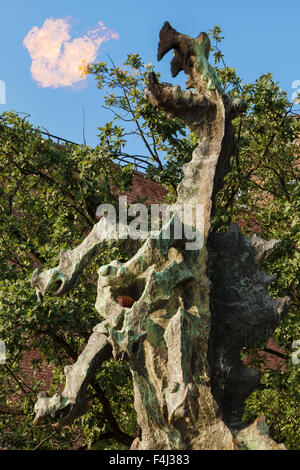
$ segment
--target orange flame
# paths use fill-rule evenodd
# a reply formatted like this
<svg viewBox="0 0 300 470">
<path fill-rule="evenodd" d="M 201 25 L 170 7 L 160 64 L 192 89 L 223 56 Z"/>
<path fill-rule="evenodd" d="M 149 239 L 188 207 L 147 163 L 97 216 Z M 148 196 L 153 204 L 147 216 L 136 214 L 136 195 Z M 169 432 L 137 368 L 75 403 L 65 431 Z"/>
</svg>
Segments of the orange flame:
<svg viewBox="0 0 300 470">
<path fill-rule="evenodd" d="M 112 39 L 120 39 L 117 33 L 109 29 L 99 20 L 97 28 L 80 37 L 71 40 L 70 31 L 71 27 L 69 18 L 61 19 L 63 18 L 56 19 L 50 18 L 45 20 L 41 28 L 34 26 L 29 32 L 24 39 L 23 44 L 27 48 L 32 59 L 31 71 L 32 77 L 41 87 L 51 87 L 56 88 L 62 86 L 70 86 L 86 78 L 88 73 L 87 68 L 89 63 L 94 62 L 98 54 L 98 50 L 102 43 Z"/>
</svg>

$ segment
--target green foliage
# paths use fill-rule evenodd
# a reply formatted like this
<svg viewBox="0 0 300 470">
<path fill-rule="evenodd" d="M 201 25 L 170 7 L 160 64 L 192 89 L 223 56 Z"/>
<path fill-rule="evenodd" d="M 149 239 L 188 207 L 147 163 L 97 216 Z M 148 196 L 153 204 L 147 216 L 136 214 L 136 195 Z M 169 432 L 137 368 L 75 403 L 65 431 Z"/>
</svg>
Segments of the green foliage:
<svg viewBox="0 0 300 470">
<path fill-rule="evenodd" d="M 264 413 L 268 422 L 272 436 L 279 442 L 283 442 L 288 449 L 293 450 L 299 449 L 300 445 L 299 406 L 299 366 L 294 366 L 289 363 L 287 371 L 283 372 L 265 371 L 262 379 L 260 388 L 252 394 L 248 400 L 244 419 L 245 423 L 252 422 L 260 413 Z"/>
<path fill-rule="evenodd" d="M 131 376 L 128 364 L 121 361 L 114 361 L 112 358 L 100 372 L 97 380 L 106 396 L 109 400 L 116 419 L 122 429 L 130 436 L 135 436 L 137 431 L 136 416 L 133 406 L 133 393 Z M 89 449 L 96 450 L 108 450 L 112 448 L 111 440 L 104 437 L 109 434 L 110 428 L 109 424 L 103 419 L 103 408 L 97 401 L 93 403 L 91 411 L 84 415 L 81 421 L 84 427 L 86 444 Z M 128 449 L 128 446 L 116 441 L 113 442 L 113 449 Z"/>
<path fill-rule="evenodd" d="M 21 362 L 25 352 L 38 349 L 42 357 L 34 362 L 34 371 L 46 364 L 50 365 L 54 370 L 53 382 L 58 376 L 63 384 L 63 366 L 77 359 L 95 324 L 100 321 L 96 316 L 94 306 L 96 295 L 96 268 L 114 258 L 126 260 L 128 255 L 115 248 L 103 252 L 85 274 L 84 282 L 63 298 L 44 297 L 43 303 L 38 303 L 30 282 L 34 267 L 54 267 L 58 262 L 58 255 L 61 249 L 76 247 L 94 226 L 97 206 L 102 203 L 109 202 L 116 205 L 118 194 L 131 189 L 132 173 L 130 168 L 117 166 L 108 150 L 99 146 L 94 149 L 84 146 L 73 146 L 59 147 L 48 140 L 42 139 L 40 132 L 15 113 L 2 113 L 0 120 L 0 319 L 0 339 L 6 343 L 7 358 L 6 365 L 0 365 L 0 425 L 1 445 L 16 448 L 33 448 L 48 436 L 54 434 L 50 423 L 44 427 L 32 428 L 33 406 L 36 400 L 36 391 L 44 385 L 38 382 L 31 384 L 32 376 L 24 380 Z M 57 433 L 42 444 L 42 448 L 70 448 L 78 435 L 84 446 L 86 428 L 78 423 L 69 430 Z M 118 395 L 115 400 L 121 413 L 122 408 Z M 103 423 L 109 427 L 108 419 L 104 416 Z"/>
</svg>

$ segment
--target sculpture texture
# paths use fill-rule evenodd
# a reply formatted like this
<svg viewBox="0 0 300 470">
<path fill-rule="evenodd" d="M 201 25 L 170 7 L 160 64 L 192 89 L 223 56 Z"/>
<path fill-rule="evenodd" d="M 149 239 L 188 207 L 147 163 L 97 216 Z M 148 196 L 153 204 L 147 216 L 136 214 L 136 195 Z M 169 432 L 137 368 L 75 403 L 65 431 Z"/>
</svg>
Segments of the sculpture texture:
<svg viewBox="0 0 300 470">
<path fill-rule="evenodd" d="M 240 357 L 241 349 L 269 337 L 288 310 L 288 298 L 274 300 L 267 294 L 268 286 L 273 278 L 259 270 L 259 262 L 278 245 L 277 241 L 266 242 L 258 237 L 244 238 L 236 225 L 232 225 L 229 232 L 220 234 L 209 233 L 210 217 L 213 212 L 216 193 L 222 186 L 224 177 L 230 169 L 230 160 L 234 147 L 233 118 L 245 111 L 245 104 L 240 99 L 233 99 L 225 94 L 215 71 L 208 61 L 210 42 L 206 32 L 194 39 L 179 33 L 166 22 L 161 30 L 158 51 L 159 61 L 170 49 L 175 50 L 170 69 L 175 77 L 182 69 L 187 75 L 186 91 L 166 83 L 159 83 L 154 73 L 150 74 L 145 96 L 152 105 L 184 121 L 200 140 L 191 160 L 184 168 L 184 177 L 178 188 L 177 206 L 188 204 L 203 207 L 202 245 L 194 250 L 186 249 L 186 238 L 178 239 L 175 235 L 176 218 L 182 217 L 180 212 L 176 212 L 168 225 L 163 227 L 155 238 L 150 236 L 126 264 L 115 261 L 99 269 L 96 309 L 102 321 L 96 326 L 85 349 L 74 364 L 65 368 L 66 384 L 64 391 L 51 398 L 45 393 L 40 393 L 36 405 L 36 421 L 48 414 L 54 417 L 60 412 L 56 426 L 60 427 L 70 423 L 87 410 L 85 391 L 101 364 L 111 356 L 115 358 L 126 357 L 129 362 L 134 385 L 135 403 L 141 434 L 132 444 L 132 449 L 278 449 L 283 448 L 271 439 L 263 416 L 246 429 L 241 422 L 245 398 L 259 385 L 259 373 L 245 367 Z M 111 240 L 104 235 L 104 226 L 108 221 L 103 216 L 81 245 L 74 249 L 61 252 L 59 267 L 44 272 L 34 271 L 32 282 L 39 297 L 45 295 L 62 295 L 79 282 L 81 273 L 101 249 L 111 243 L 132 243 L 124 239 Z M 135 301 L 130 308 L 120 306 L 116 298 L 130 292 Z M 190 225 L 197 228 L 194 211 L 189 220 Z"/>
</svg>

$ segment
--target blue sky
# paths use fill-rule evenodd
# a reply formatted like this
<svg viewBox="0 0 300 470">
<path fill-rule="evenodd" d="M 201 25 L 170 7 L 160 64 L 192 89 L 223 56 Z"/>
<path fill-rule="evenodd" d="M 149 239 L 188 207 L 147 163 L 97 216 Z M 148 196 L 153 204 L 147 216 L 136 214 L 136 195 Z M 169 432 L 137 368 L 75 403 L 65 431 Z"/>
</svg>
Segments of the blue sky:
<svg viewBox="0 0 300 470">
<path fill-rule="evenodd" d="M 145 63 L 151 62 L 162 75 L 162 80 L 174 83 L 169 72 L 170 56 L 166 56 L 161 63 L 157 62 L 156 56 L 159 31 L 166 19 L 178 31 L 195 37 L 201 32 L 218 25 L 222 28 L 225 39 L 222 48 L 228 66 L 236 67 L 238 74 L 247 81 L 253 81 L 262 73 L 273 72 L 275 80 L 279 82 L 282 89 L 287 91 L 290 98 L 293 93 L 292 82 L 300 79 L 299 55 L 300 35 L 300 0 L 253 0 L 249 2 L 234 0 L 215 0 L 210 2 L 198 0 L 153 0 L 148 2 L 139 0 L 112 0 L 108 1 L 96 0 L 53 0 L 48 2 L 37 0 L 12 0 L 1 3 L 0 20 L 0 44 L 1 50 L 0 79 L 6 83 L 6 104 L 0 104 L 0 112 L 13 109 L 17 111 L 29 113 L 31 122 L 47 129 L 51 133 L 82 144 L 83 106 L 86 114 L 86 125 L 85 129 L 87 144 L 95 146 L 97 142 L 97 128 L 113 117 L 110 113 L 102 109 L 103 97 L 97 89 L 93 77 L 88 77 L 86 86 L 39 87 L 32 77 L 30 70 L 32 59 L 23 44 L 24 39 L 33 26 L 41 28 L 46 19 L 69 18 L 72 24 L 71 39 L 79 37 L 96 28 L 99 20 L 119 35 L 119 40 L 112 39 L 102 44 L 98 51 L 97 60 L 107 61 L 107 53 L 111 56 L 115 64 L 120 65 L 130 52 L 140 53 Z"/>
</svg>

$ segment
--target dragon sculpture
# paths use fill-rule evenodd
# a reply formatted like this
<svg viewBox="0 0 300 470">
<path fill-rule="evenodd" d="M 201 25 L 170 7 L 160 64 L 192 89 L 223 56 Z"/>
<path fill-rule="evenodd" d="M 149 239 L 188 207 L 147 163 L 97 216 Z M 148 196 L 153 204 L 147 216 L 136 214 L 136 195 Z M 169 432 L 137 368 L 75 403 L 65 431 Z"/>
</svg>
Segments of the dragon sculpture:
<svg viewBox="0 0 300 470">
<path fill-rule="evenodd" d="M 115 260 L 99 269 L 96 309 L 100 319 L 77 362 L 65 367 L 66 383 L 64 391 L 49 398 L 46 392 L 40 392 L 36 406 L 36 423 L 44 416 L 49 415 L 56 419 L 58 428 L 69 424 L 88 409 L 86 390 L 104 361 L 111 357 L 128 359 L 132 375 L 135 399 L 134 403 L 141 432 L 132 444 L 131 449 L 280 449 L 285 448 L 272 441 L 263 415 L 248 427 L 241 424 L 245 400 L 259 384 L 259 372 L 245 367 L 240 356 L 241 349 L 268 338 L 287 312 L 289 298 L 273 299 L 268 294 L 268 287 L 273 277 L 261 271 L 259 262 L 278 246 L 279 241 L 265 241 L 255 235 L 246 239 L 235 224 L 227 233 L 210 233 L 210 218 L 215 209 L 215 197 L 230 169 L 230 159 L 235 147 L 232 119 L 247 110 L 244 101 L 226 96 L 215 70 L 208 62 L 210 43 L 207 33 L 202 33 L 195 39 L 179 33 L 166 22 L 160 32 L 158 60 L 171 50 L 175 52 L 171 64 L 171 72 L 174 77 L 182 70 L 187 76 L 186 91 L 166 83 L 159 83 L 154 73 L 150 74 L 145 96 L 153 106 L 166 112 L 169 116 L 180 118 L 199 137 L 199 146 L 194 150 L 191 161 L 183 168 L 184 177 L 178 187 L 177 205 L 189 204 L 203 207 L 202 246 L 195 250 L 186 249 L 186 240 L 174 237 L 174 225 L 177 214 L 153 237 L 149 236 L 129 261 L 123 264 Z M 101 250 L 111 244 L 133 242 L 122 239 L 111 240 L 105 236 L 104 225 L 107 221 L 104 217 L 96 224 L 91 232 L 77 248 L 61 252 L 59 265 L 53 269 L 33 272 L 32 283 L 40 299 L 44 295 L 63 295 L 78 283 L 83 270 Z M 131 292 L 135 302 L 131 307 L 121 307 L 116 298 L 123 293 Z M 195 216 L 191 216 L 190 225 L 196 227 Z M 166 229 L 171 235 L 166 238 Z"/>
</svg>

